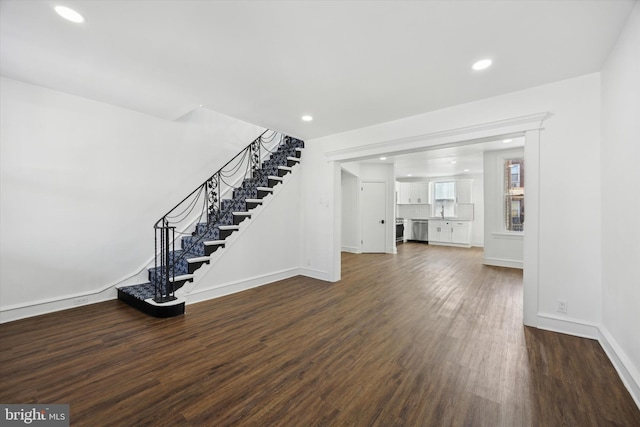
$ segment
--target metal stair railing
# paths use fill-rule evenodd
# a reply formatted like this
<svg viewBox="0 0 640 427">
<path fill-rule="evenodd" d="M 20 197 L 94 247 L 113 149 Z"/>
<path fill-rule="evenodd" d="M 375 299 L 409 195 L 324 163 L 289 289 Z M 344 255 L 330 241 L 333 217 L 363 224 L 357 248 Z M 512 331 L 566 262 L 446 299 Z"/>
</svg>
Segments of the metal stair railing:
<svg viewBox="0 0 640 427">
<path fill-rule="evenodd" d="M 187 259 L 191 248 L 182 248 L 182 252 L 176 257 L 175 243 L 176 235 L 192 235 L 185 230 L 195 224 L 206 222 L 208 230 L 213 229 L 223 215 L 222 206 L 223 196 L 239 187 L 248 179 L 252 179 L 257 177 L 262 167 L 262 162 L 282 146 L 288 144 L 293 138 L 275 131 L 266 130 L 175 206 L 171 209 L 154 224 L 154 251 L 155 255 L 154 268 L 155 273 L 153 282 L 155 289 L 154 302 L 159 303 L 165 303 L 175 300 L 175 290 L 176 267 L 178 263 Z"/>
</svg>

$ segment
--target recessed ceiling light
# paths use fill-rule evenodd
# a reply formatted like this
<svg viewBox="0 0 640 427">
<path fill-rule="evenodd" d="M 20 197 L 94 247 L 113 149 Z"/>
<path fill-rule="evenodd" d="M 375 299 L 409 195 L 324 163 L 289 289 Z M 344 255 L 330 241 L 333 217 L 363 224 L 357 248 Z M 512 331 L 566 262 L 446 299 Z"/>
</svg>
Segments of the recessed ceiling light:
<svg viewBox="0 0 640 427">
<path fill-rule="evenodd" d="M 453 160 L 449 162 L 452 164 L 456 164 L 458 162 L 454 160 Z"/>
<path fill-rule="evenodd" d="M 308 122 L 313 120 L 313 117 L 309 115 L 305 115 L 301 117 L 302 120 Z"/>
<path fill-rule="evenodd" d="M 508 143 L 512 142 L 512 139 L 506 139 L 501 142 L 503 143 Z"/>
<path fill-rule="evenodd" d="M 469 169 L 464 169 L 464 172 L 469 172 Z"/>
<path fill-rule="evenodd" d="M 380 161 L 381 159 L 382 161 L 388 159 L 385 157 L 380 157 Z"/>
<path fill-rule="evenodd" d="M 486 69 L 492 65 L 492 60 L 490 59 L 483 59 L 476 62 L 472 65 L 472 69 L 478 71 Z"/>
<path fill-rule="evenodd" d="M 408 177 L 411 177 L 413 175 L 411 174 L 407 174 Z"/>
<path fill-rule="evenodd" d="M 57 6 L 53 9 L 63 18 L 75 23 L 80 23 L 84 22 L 84 18 L 81 14 L 74 10 L 70 8 L 63 6 Z"/>
</svg>

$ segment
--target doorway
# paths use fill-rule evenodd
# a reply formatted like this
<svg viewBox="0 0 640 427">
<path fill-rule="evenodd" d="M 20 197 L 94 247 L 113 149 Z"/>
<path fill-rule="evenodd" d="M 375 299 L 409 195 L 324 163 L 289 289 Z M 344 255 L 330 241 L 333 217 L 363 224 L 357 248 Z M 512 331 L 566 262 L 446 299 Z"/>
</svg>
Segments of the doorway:
<svg viewBox="0 0 640 427">
<path fill-rule="evenodd" d="M 496 121 L 478 124 L 425 134 L 386 140 L 359 147 L 349 147 L 326 152 L 325 155 L 330 162 L 334 162 L 334 171 L 340 172 L 340 163 L 358 161 L 393 154 L 406 154 L 414 151 L 429 150 L 465 145 L 518 135 L 525 135 L 525 152 L 524 157 L 529 175 L 527 181 L 528 208 L 527 231 L 523 238 L 524 325 L 537 327 L 538 295 L 539 277 L 538 273 L 539 251 L 538 239 L 539 231 L 539 177 L 540 135 L 543 123 L 550 115 L 548 111 Z M 332 268 L 331 274 L 334 280 L 340 280 L 340 224 L 337 222 L 333 232 L 338 234 L 334 238 Z M 338 173 L 334 186 L 334 194 L 339 198 L 340 192 L 340 177 Z M 335 203 L 338 208 L 337 218 L 339 222 L 340 199 Z"/>
</svg>

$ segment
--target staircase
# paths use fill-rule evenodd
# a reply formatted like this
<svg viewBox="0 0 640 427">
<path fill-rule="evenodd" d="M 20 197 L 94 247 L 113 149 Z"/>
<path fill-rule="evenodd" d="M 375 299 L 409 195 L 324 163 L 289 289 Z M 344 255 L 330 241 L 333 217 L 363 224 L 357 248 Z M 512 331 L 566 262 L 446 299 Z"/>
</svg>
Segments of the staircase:
<svg viewBox="0 0 640 427">
<path fill-rule="evenodd" d="M 209 264 L 213 253 L 225 247 L 227 237 L 239 230 L 241 222 L 251 220 L 252 210 L 263 204 L 263 199 L 273 193 L 274 189 L 299 162 L 304 141 L 267 130 L 155 223 L 155 262 L 148 270 L 148 283 L 118 287 L 118 299 L 150 315 L 157 317 L 169 317 L 185 314 L 185 297 L 176 296 L 176 291 L 195 279 L 195 271 L 205 264 Z"/>
</svg>

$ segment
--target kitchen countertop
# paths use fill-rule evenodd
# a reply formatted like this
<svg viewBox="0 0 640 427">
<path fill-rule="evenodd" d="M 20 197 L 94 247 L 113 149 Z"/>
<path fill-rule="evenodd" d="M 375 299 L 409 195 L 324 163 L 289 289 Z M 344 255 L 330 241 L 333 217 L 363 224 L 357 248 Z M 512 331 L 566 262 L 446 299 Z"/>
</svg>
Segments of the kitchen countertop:
<svg viewBox="0 0 640 427">
<path fill-rule="evenodd" d="M 456 221 L 469 221 L 469 219 L 456 217 L 443 217 L 445 218 L 439 217 L 430 217 L 429 220 L 433 220 Z"/>
</svg>

